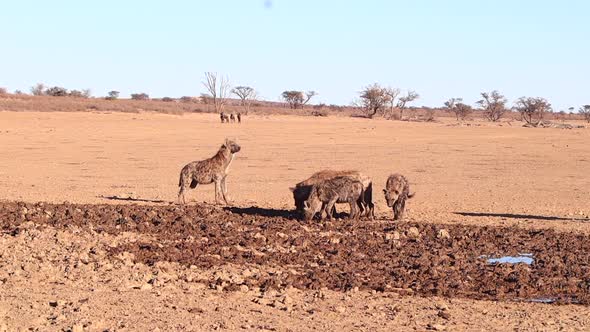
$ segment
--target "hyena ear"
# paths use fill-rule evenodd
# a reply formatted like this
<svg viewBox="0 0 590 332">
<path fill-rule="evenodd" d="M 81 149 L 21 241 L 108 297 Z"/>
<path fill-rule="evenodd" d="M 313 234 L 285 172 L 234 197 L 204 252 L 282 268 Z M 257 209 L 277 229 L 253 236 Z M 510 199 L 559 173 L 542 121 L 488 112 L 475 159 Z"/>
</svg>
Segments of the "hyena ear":
<svg viewBox="0 0 590 332">
<path fill-rule="evenodd" d="M 304 201 L 304 207 L 309 209 L 310 205 L 308 201 Z"/>
<path fill-rule="evenodd" d="M 294 193 L 295 189 L 294 187 L 290 187 L 289 189 L 292 193 L 293 191 Z"/>
<path fill-rule="evenodd" d="M 229 139 L 227 138 L 225 138 L 224 145 L 224 146 L 229 147 L 230 143 Z"/>
<path fill-rule="evenodd" d="M 387 190 L 385 189 L 383 189 L 383 193 L 386 194 L 387 194 Z"/>
</svg>

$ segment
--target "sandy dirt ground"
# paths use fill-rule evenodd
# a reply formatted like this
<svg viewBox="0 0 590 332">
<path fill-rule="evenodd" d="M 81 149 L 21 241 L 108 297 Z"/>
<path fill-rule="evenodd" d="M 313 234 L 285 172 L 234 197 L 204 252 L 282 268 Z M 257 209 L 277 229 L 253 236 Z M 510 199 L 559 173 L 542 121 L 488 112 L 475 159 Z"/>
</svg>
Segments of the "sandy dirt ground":
<svg viewBox="0 0 590 332">
<path fill-rule="evenodd" d="M 220 124 L 216 115 L 198 115 L 14 112 L 0 112 L 0 199 L 7 201 L 100 204 L 136 204 L 166 206 L 176 199 L 179 169 L 188 162 L 213 156 L 225 137 L 236 137 L 243 148 L 232 165 L 228 183 L 233 206 L 240 211 L 258 211 L 270 222 L 293 206 L 289 187 L 320 169 L 357 169 L 374 178 L 375 202 L 379 219 L 391 217 L 380 192 L 388 175 L 397 171 L 407 176 L 416 195 L 408 204 L 408 222 L 443 227 L 504 227 L 508 238 L 514 230 L 547 230 L 578 238 L 581 244 L 589 241 L 589 180 L 586 174 L 590 162 L 589 129 L 522 128 L 520 123 L 493 125 L 479 122 L 458 126 L 449 120 L 439 123 L 417 123 L 332 117 L 250 116 L 241 124 Z M 207 282 L 187 280 L 187 270 L 199 275 L 232 271 L 231 265 L 195 266 L 181 262 L 147 261 L 138 256 L 111 252 L 111 248 L 147 241 L 165 240 L 139 231 L 99 232 L 91 225 L 66 225 L 42 222 L 25 214 L 22 220 L 4 220 L 19 231 L 3 231 L 0 244 L 0 331 L 27 330 L 117 331 L 152 330 L 367 330 L 589 330 L 587 305 L 516 302 L 512 299 L 481 299 L 463 294 L 435 296 L 402 289 L 375 292 L 371 287 L 360 287 L 359 291 L 308 287 L 280 287 L 271 291 L 255 286 L 228 290 L 211 283 L 214 277 L 201 278 Z M 188 194 L 195 202 L 213 202 L 213 186 L 202 186 Z M 173 274 L 163 282 L 154 282 L 154 275 Z M 575 276 L 588 281 L 585 266 Z M 385 228 L 369 231 L 384 235 Z M 469 232 L 457 235 L 468 238 Z M 382 220 L 369 223 L 389 223 Z"/>
</svg>

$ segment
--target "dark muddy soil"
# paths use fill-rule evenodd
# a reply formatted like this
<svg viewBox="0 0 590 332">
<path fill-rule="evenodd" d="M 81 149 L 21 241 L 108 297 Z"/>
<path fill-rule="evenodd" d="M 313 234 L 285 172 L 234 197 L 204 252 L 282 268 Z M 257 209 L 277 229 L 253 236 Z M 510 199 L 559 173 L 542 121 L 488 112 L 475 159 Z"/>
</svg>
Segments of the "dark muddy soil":
<svg viewBox="0 0 590 332">
<path fill-rule="evenodd" d="M 63 228 L 73 225 L 108 233 L 131 232 L 150 235 L 153 240 L 126 244 L 110 250 L 113 257 L 123 252 L 132 252 L 136 261 L 151 265 L 159 261 L 169 261 L 206 269 L 228 264 L 253 267 L 266 272 L 252 275 L 232 284 L 225 284 L 225 289 L 238 289 L 241 284 L 262 289 L 292 287 L 304 289 L 329 289 L 347 291 L 355 288 L 452 297 L 464 297 L 476 299 L 533 301 L 539 299 L 550 299 L 560 303 L 570 302 L 590 304 L 590 236 L 546 230 L 529 230 L 512 227 L 508 228 L 379 221 L 335 221 L 325 224 L 300 222 L 290 212 L 253 208 L 225 210 L 206 205 L 192 206 L 98 205 L 0 203 L 0 230 L 6 234 L 18 234 L 20 224 L 27 221 Z M 486 264 L 486 257 L 497 257 L 529 252 L 534 258 L 533 264 Z"/>
</svg>

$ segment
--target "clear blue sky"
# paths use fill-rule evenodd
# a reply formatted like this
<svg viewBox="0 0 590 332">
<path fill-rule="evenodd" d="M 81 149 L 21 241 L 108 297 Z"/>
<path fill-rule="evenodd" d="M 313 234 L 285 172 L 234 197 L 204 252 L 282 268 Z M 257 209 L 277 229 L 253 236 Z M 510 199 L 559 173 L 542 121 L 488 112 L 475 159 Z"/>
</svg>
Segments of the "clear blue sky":
<svg viewBox="0 0 590 332">
<path fill-rule="evenodd" d="M 0 53 L 0 86 L 27 91 L 37 82 L 79 89 L 90 88 L 95 96 L 103 96 L 110 90 L 120 90 L 123 96 L 135 92 L 147 92 L 153 97 L 195 95 L 204 92 L 201 83 L 204 71 L 214 71 L 228 75 L 234 84 L 254 86 L 265 99 L 276 100 L 285 89 L 317 90 L 319 94 L 315 102 L 349 104 L 362 87 L 374 82 L 417 91 L 422 96 L 417 105 L 437 106 L 450 97 L 464 97 L 467 102 L 474 102 L 481 91 L 498 89 L 512 100 L 523 95 L 547 97 L 557 110 L 590 103 L 590 22 L 590 1 L 498 0 L 430 0 L 398 1 L 294 0 L 126 1 L 39 1 L 3 1 L 0 7 L 0 30 L 2 34 Z"/>
</svg>

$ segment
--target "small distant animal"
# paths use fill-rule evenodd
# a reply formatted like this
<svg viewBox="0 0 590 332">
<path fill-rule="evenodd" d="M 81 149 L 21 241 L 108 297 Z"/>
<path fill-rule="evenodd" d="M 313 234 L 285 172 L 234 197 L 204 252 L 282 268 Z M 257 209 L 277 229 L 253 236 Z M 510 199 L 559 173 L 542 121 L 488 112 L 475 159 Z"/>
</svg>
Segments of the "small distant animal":
<svg viewBox="0 0 590 332">
<path fill-rule="evenodd" d="M 223 115 L 223 116 L 225 123 L 229 123 L 229 116 L 226 114 Z"/>
<path fill-rule="evenodd" d="M 241 113 L 237 113 L 237 119 L 238 123 L 241 123 Z"/>
<path fill-rule="evenodd" d="M 386 184 L 386 188 L 383 190 L 388 207 L 392 208 L 393 212 L 393 220 L 398 220 L 403 218 L 405 208 L 406 200 L 412 198 L 416 193 L 410 193 L 410 188 L 409 183 L 406 178 L 402 175 L 396 173 L 388 177 Z"/>
<path fill-rule="evenodd" d="M 230 120 L 232 123 L 235 122 L 235 117 L 233 113 L 231 113 L 230 116 Z"/>
<path fill-rule="evenodd" d="M 361 207 L 362 215 L 370 218 L 374 218 L 374 205 L 372 199 L 372 180 L 367 176 L 357 171 L 351 170 L 338 171 L 336 170 L 323 170 L 318 172 L 317 172 L 307 179 L 296 184 L 295 187 L 290 188 L 293 194 L 295 207 L 297 212 L 303 213 L 304 203 L 309 197 L 313 185 L 324 181 L 330 179 L 342 176 L 346 176 L 359 181 L 364 185 L 364 191 L 363 206 Z M 337 212 L 332 211 L 333 214 Z"/>
<path fill-rule="evenodd" d="M 185 192 L 189 186 L 192 190 L 200 184 L 206 184 L 215 183 L 215 201 L 218 205 L 222 199 L 228 205 L 226 179 L 230 166 L 235 156 L 242 148 L 233 140 L 226 139 L 215 155 L 208 159 L 200 161 L 194 161 L 184 166 L 180 172 L 178 200 L 180 204 L 186 204 Z"/>
<path fill-rule="evenodd" d="M 223 123 L 225 122 L 225 115 L 222 111 L 220 114 L 220 118 L 222 124 Z"/>
<path fill-rule="evenodd" d="M 304 217 L 306 221 L 312 220 L 316 213 L 320 212 L 322 221 L 326 215 L 330 221 L 333 217 L 332 213 L 335 203 L 348 203 L 350 207 L 350 211 L 349 218 L 357 220 L 360 214 L 359 207 L 363 205 L 363 185 L 360 181 L 347 177 L 342 176 L 323 181 L 313 185 L 309 197 L 304 203 Z"/>
</svg>

